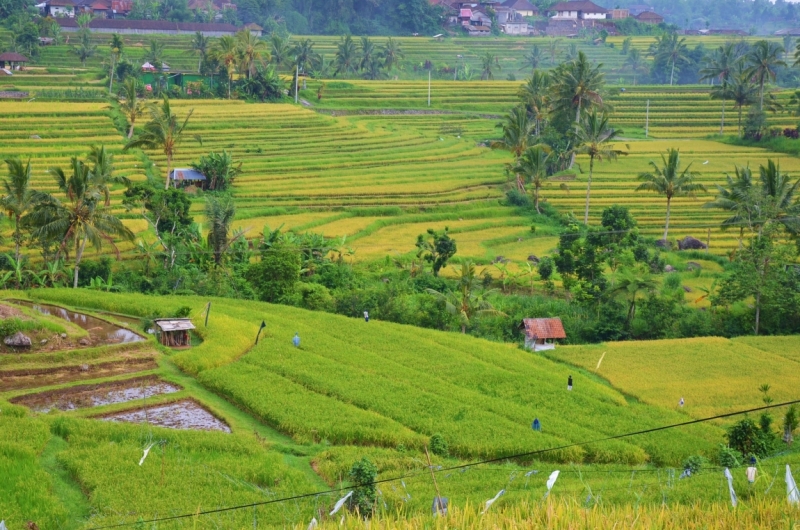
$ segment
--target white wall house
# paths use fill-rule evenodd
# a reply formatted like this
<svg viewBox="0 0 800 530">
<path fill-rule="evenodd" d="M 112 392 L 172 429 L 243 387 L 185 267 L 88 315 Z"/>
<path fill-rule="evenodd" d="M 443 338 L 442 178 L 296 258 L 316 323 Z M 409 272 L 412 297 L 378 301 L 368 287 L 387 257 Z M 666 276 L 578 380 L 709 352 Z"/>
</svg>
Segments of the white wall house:
<svg viewBox="0 0 800 530">
<path fill-rule="evenodd" d="M 549 11 L 556 14 L 551 18 L 557 20 L 600 20 L 608 18 L 609 14 L 607 10 L 587 0 L 588 1 L 576 1 L 560 2 L 550 7 Z"/>
</svg>

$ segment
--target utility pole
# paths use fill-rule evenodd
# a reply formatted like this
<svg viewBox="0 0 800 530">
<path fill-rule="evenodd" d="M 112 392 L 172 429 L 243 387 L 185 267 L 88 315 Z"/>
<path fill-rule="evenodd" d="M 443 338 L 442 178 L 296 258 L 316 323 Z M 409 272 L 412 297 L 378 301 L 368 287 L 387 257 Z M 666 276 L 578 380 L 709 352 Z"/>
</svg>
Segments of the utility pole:
<svg viewBox="0 0 800 530">
<path fill-rule="evenodd" d="M 646 113 L 646 114 L 645 137 L 648 138 L 649 136 L 649 106 L 650 102 L 649 99 L 647 100 Z"/>
<path fill-rule="evenodd" d="M 428 107 L 432 106 L 431 105 L 431 72 L 429 69 L 429 74 L 428 93 Z"/>
<path fill-rule="evenodd" d="M 298 90 L 299 74 L 299 63 L 296 67 L 295 89 L 295 102 L 297 105 L 299 96 Z"/>
</svg>

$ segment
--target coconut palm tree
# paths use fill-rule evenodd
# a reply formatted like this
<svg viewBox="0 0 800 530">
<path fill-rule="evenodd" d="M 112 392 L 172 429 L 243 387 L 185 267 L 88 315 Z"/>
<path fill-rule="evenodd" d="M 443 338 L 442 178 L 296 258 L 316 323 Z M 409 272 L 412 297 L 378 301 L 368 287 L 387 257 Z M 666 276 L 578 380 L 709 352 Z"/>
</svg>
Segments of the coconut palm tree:
<svg viewBox="0 0 800 530">
<path fill-rule="evenodd" d="M 652 172 L 641 173 L 637 178 L 644 182 L 637 187 L 635 191 L 651 191 L 665 196 L 667 201 L 665 229 L 663 239 L 667 242 L 670 217 L 671 202 L 674 197 L 683 196 L 694 196 L 696 191 L 706 191 L 705 185 L 694 182 L 694 176 L 691 172 L 691 163 L 681 170 L 679 149 L 669 149 L 666 158 L 662 153 L 661 158 L 663 166 L 659 167 L 654 161 L 650 161 Z"/>
<path fill-rule="evenodd" d="M 378 54 L 374 44 L 369 37 L 365 36 L 361 38 L 360 48 L 359 51 L 360 55 L 358 67 L 359 70 L 366 70 Z"/>
<path fill-rule="evenodd" d="M 201 71 L 202 63 L 209 51 L 210 47 L 210 38 L 206 37 L 203 33 L 198 31 L 192 38 L 190 46 L 193 53 L 198 56 L 198 67 L 197 69 L 198 73 Z"/>
<path fill-rule="evenodd" d="M 782 46 L 776 43 L 762 40 L 755 43 L 745 58 L 747 65 L 747 76 L 757 81 L 759 88 L 759 110 L 763 111 L 764 93 L 764 87 L 767 81 L 775 81 L 777 74 L 777 67 L 786 65 L 785 61 L 781 58 L 784 52 Z"/>
<path fill-rule="evenodd" d="M 457 279 L 458 285 L 457 291 L 440 292 L 427 288 L 427 292 L 445 303 L 446 311 L 458 317 L 462 332 L 466 334 L 466 329 L 477 315 L 503 315 L 501 311 L 496 310 L 488 300 L 488 296 L 497 291 L 494 289 L 477 292 L 477 287 L 480 282 L 475 269 L 475 265 L 468 261 L 462 263 Z"/>
<path fill-rule="evenodd" d="M 534 44 L 531 49 L 529 53 L 524 56 L 524 63 L 520 70 L 528 69 L 529 68 L 535 72 L 540 66 L 544 59 L 544 51 L 536 44 Z"/>
<path fill-rule="evenodd" d="M 288 63 L 292 54 L 292 47 L 289 42 L 289 39 L 283 39 L 280 35 L 273 33 L 270 38 L 270 42 L 269 44 L 272 63 L 278 68 Z"/>
<path fill-rule="evenodd" d="M 741 137 L 742 131 L 742 114 L 744 106 L 749 106 L 756 102 L 758 95 L 758 87 L 752 83 L 750 77 L 746 72 L 740 71 L 736 71 L 729 80 L 727 88 L 721 85 L 717 87 L 712 87 L 712 97 L 720 99 L 724 97 L 731 100 L 738 111 L 738 125 L 737 134 Z"/>
<path fill-rule="evenodd" d="M 355 73 L 358 68 L 358 55 L 356 45 L 351 36 L 346 34 L 337 45 L 337 50 L 334 61 L 336 65 L 335 75 L 343 74 L 346 76 Z"/>
<path fill-rule="evenodd" d="M 230 231 L 231 225 L 235 217 L 235 206 L 233 200 L 227 196 L 220 197 L 209 197 L 206 202 L 205 210 L 206 220 L 209 226 L 209 231 L 207 237 L 207 243 L 213 254 L 215 266 L 220 266 L 225 253 L 232 242 L 230 238 Z"/>
<path fill-rule="evenodd" d="M 626 326 L 630 326 L 635 316 L 636 306 L 636 300 L 639 294 L 645 292 L 653 292 L 657 287 L 657 283 L 649 271 L 627 269 L 622 271 L 607 292 L 611 295 L 620 295 L 624 297 L 628 304 L 628 310 L 626 320 Z"/>
<path fill-rule="evenodd" d="M 142 61 L 150 62 L 157 70 L 162 70 L 164 62 L 164 44 L 154 39 L 150 39 L 149 48 L 145 51 L 142 57 Z"/>
<path fill-rule="evenodd" d="M 547 121 L 549 117 L 551 97 L 550 89 L 551 85 L 551 78 L 549 74 L 543 71 L 535 70 L 528 81 L 519 88 L 518 96 L 522 101 L 525 106 L 528 113 L 535 122 L 535 130 L 536 136 L 540 134 L 542 127 Z"/>
<path fill-rule="evenodd" d="M 550 152 L 547 147 L 542 145 L 528 147 L 513 167 L 514 172 L 519 175 L 533 187 L 534 205 L 537 213 L 541 213 L 539 203 L 540 190 L 545 184 L 549 176 L 548 174 L 549 166 L 548 161 Z"/>
<path fill-rule="evenodd" d="M 252 77 L 255 71 L 256 65 L 259 63 L 263 64 L 265 61 L 269 62 L 269 53 L 266 43 L 247 29 L 239 30 L 235 35 L 236 44 L 240 61 L 240 67 L 246 73 L 248 80 Z"/>
<path fill-rule="evenodd" d="M 300 41 L 293 47 L 291 52 L 295 58 L 295 64 L 301 73 L 305 73 L 311 69 L 312 65 L 317 63 L 319 59 L 319 55 L 313 50 L 314 44 L 310 39 L 305 39 Z"/>
<path fill-rule="evenodd" d="M 34 237 L 59 241 L 60 252 L 67 254 L 74 249 L 73 287 L 77 289 L 80 265 L 87 243 L 91 243 L 96 249 L 100 250 L 104 241 L 109 243 L 118 255 L 118 251 L 113 241 L 113 235 L 128 240 L 133 240 L 133 234 L 121 221 L 102 206 L 102 194 L 96 186 L 89 166 L 72 156 L 70 166 L 71 172 L 69 176 L 60 168 L 51 168 L 49 172 L 56 182 L 57 187 L 65 195 L 66 203 L 51 195 L 42 198 L 35 209 L 30 215 L 34 230 Z"/>
<path fill-rule="evenodd" d="M 112 102 L 125 116 L 129 124 L 129 128 L 127 138 L 129 139 L 133 136 L 136 120 L 143 114 L 145 109 L 144 104 L 138 97 L 137 90 L 137 81 L 133 78 L 128 78 L 124 83 L 116 101 Z"/>
<path fill-rule="evenodd" d="M 113 33 L 110 45 L 110 51 L 111 65 L 109 77 L 109 94 L 111 94 L 113 89 L 113 82 L 115 66 L 122 54 L 124 49 L 124 44 L 123 40 L 119 34 Z"/>
<path fill-rule="evenodd" d="M 225 67 L 228 79 L 228 98 L 231 99 L 231 85 L 233 74 L 236 69 L 239 56 L 239 52 L 236 40 L 230 34 L 219 38 L 213 53 L 218 62 Z"/>
<path fill-rule="evenodd" d="M 628 69 L 633 73 L 634 79 L 634 85 L 636 85 L 636 77 L 638 72 L 646 71 L 646 66 L 644 58 L 638 49 L 635 48 L 630 50 L 625 60 L 624 67 Z"/>
<path fill-rule="evenodd" d="M 670 75 L 670 85 L 673 85 L 676 66 L 679 63 L 684 63 L 688 61 L 688 50 L 686 44 L 686 37 L 680 37 L 675 33 L 669 33 L 657 38 L 654 44 L 654 57 L 658 60 L 664 60 L 671 66 Z"/>
<path fill-rule="evenodd" d="M 792 235 L 800 234 L 800 202 L 798 202 L 798 189 L 800 189 L 800 179 L 792 183 L 790 176 L 780 171 L 780 165 L 769 158 L 766 166 L 761 165 L 759 169 L 759 192 L 756 205 L 757 211 L 756 224 L 761 235 L 764 227 L 772 223 L 777 223 L 781 225 Z"/>
<path fill-rule="evenodd" d="M 380 54 L 383 60 L 383 65 L 390 73 L 395 65 L 399 64 L 399 61 L 403 60 L 405 56 L 401 46 L 400 42 L 395 40 L 391 37 L 389 37 L 386 43 L 382 48 Z"/>
<path fill-rule="evenodd" d="M 30 187 L 31 177 L 31 168 L 30 159 L 25 166 L 19 158 L 9 158 L 5 160 L 8 167 L 8 178 L 3 181 L 5 195 L 0 200 L 0 204 L 5 210 L 8 216 L 14 220 L 14 225 L 15 259 L 20 262 L 20 250 L 23 238 L 21 228 L 21 220 L 34 206 L 37 200 L 37 193 Z"/>
<path fill-rule="evenodd" d="M 745 227 L 751 227 L 753 215 L 751 200 L 754 184 L 752 172 L 749 166 L 742 167 L 737 165 L 735 169 L 734 176 L 726 175 L 726 187 L 716 184 L 717 194 L 714 200 L 704 204 L 703 208 L 718 208 L 729 212 L 733 215 L 722 222 L 722 228 L 739 227 L 739 249 L 743 247 L 743 235 Z"/>
<path fill-rule="evenodd" d="M 484 56 L 481 57 L 481 66 L 482 70 L 481 77 L 482 80 L 494 80 L 494 69 L 500 70 L 502 69 L 499 63 L 499 58 L 495 55 L 488 51 Z"/>
<path fill-rule="evenodd" d="M 550 60 L 551 65 L 555 65 L 556 59 L 559 53 L 560 39 L 551 38 L 548 43 L 547 49 Z"/>
<path fill-rule="evenodd" d="M 599 115 L 594 109 L 580 124 L 575 133 L 575 153 L 589 155 L 590 161 L 585 206 L 584 224 L 588 225 L 591 188 L 594 165 L 595 161 L 610 160 L 615 160 L 618 156 L 628 154 L 620 150 L 615 150 L 611 144 L 621 132 L 611 127 L 608 116 L 604 113 Z"/>
<path fill-rule="evenodd" d="M 605 81 L 604 76 L 601 72 L 602 64 L 593 66 L 582 50 L 576 60 L 567 63 L 563 63 L 554 70 L 552 86 L 554 108 L 557 112 L 575 115 L 574 122 L 577 128 L 583 113 L 588 112 L 593 108 L 602 108 L 604 103 L 601 92 Z"/>
<path fill-rule="evenodd" d="M 127 185 L 129 181 L 126 177 L 114 175 L 114 156 L 103 147 L 91 146 L 87 160 L 92 166 L 90 170 L 92 178 L 92 182 L 104 199 L 104 206 L 108 207 L 110 204 L 110 190 L 109 186 L 112 184 L 123 184 Z"/>
<path fill-rule="evenodd" d="M 498 141 L 492 142 L 489 146 L 493 149 L 503 149 L 511 152 L 514 157 L 515 164 L 533 141 L 535 124 L 530 118 L 525 108 L 521 106 L 516 106 L 504 117 L 504 121 L 496 126 L 502 129 L 502 138 Z M 516 177 L 517 186 L 520 191 L 524 191 L 524 185 L 518 173 Z"/>
<path fill-rule="evenodd" d="M 699 81 L 709 80 L 713 81 L 718 79 L 720 88 L 712 91 L 711 98 L 722 100 L 722 108 L 720 134 L 724 134 L 725 107 L 725 103 L 728 98 L 729 93 L 728 89 L 732 76 L 741 68 L 742 56 L 738 54 L 738 48 L 730 42 L 727 45 L 721 46 L 712 54 L 705 58 L 705 66 L 700 72 L 701 76 Z"/>
<path fill-rule="evenodd" d="M 150 104 L 149 109 L 151 119 L 144 127 L 144 131 L 136 138 L 128 142 L 124 149 L 127 150 L 134 147 L 156 149 L 161 149 L 166 157 L 167 167 L 165 189 L 169 189 L 172 162 L 176 149 L 183 140 L 183 135 L 193 111 L 191 108 L 181 124 L 179 117 L 171 111 L 169 99 L 164 95 L 162 105 Z M 198 136 L 193 137 L 202 144 L 202 139 Z"/>
<path fill-rule="evenodd" d="M 79 58 L 81 65 L 85 67 L 87 59 L 93 57 L 96 53 L 97 46 L 92 44 L 90 38 L 90 34 L 84 31 L 80 33 L 77 46 L 71 44 L 69 52 Z"/>
</svg>

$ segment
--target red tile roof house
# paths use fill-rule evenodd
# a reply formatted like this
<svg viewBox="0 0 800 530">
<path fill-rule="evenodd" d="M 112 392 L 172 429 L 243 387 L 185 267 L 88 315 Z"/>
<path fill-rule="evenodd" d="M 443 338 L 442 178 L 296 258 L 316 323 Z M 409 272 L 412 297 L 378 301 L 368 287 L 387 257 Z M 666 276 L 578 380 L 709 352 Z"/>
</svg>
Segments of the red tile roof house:
<svg viewBox="0 0 800 530">
<path fill-rule="evenodd" d="M 560 318 L 532 318 L 523 320 L 524 331 L 525 335 L 525 347 L 534 351 L 550 350 L 555 349 L 555 341 L 561 339 L 566 339 L 566 334 L 562 322 Z"/>
</svg>

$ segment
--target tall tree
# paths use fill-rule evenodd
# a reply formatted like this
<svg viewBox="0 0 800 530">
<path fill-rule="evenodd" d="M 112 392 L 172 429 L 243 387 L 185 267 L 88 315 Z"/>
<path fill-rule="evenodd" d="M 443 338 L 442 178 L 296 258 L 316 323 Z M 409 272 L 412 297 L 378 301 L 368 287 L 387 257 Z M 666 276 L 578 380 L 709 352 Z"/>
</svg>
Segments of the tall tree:
<svg viewBox="0 0 800 530">
<path fill-rule="evenodd" d="M 191 41 L 191 48 L 193 53 L 198 56 L 198 69 L 197 67 L 198 74 L 201 70 L 202 64 L 206 57 L 210 49 L 210 38 L 206 37 L 202 32 L 197 31 Z"/>
<path fill-rule="evenodd" d="M 88 31 L 82 31 L 79 35 L 79 41 L 77 45 L 70 45 L 70 52 L 80 60 L 82 66 L 85 66 L 87 60 L 96 54 L 97 46 L 93 44 L 90 39 L 90 35 Z"/>
<path fill-rule="evenodd" d="M 400 42 L 395 40 L 390 36 L 382 48 L 380 53 L 383 60 L 383 66 L 390 72 L 405 56 Z"/>
<path fill-rule="evenodd" d="M 233 199 L 227 196 L 216 197 L 212 196 L 207 198 L 205 210 L 206 220 L 208 224 L 209 228 L 207 239 L 208 244 L 212 251 L 214 259 L 215 266 L 219 267 L 222 263 L 224 255 L 232 242 L 230 235 L 231 225 L 235 217 L 235 205 Z"/>
<path fill-rule="evenodd" d="M 676 66 L 680 63 L 686 63 L 688 60 L 688 52 L 685 37 L 679 37 L 678 34 L 673 32 L 658 37 L 654 46 L 654 50 L 653 54 L 656 60 L 662 60 L 671 66 L 670 73 L 670 85 L 673 85 Z"/>
<path fill-rule="evenodd" d="M 502 69 L 499 63 L 499 58 L 490 52 L 487 52 L 480 58 L 481 62 L 481 80 L 494 80 L 494 69 L 500 70 Z"/>
<path fill-rule="evenodd" d="M 157 70 L 162 71 L 164 62 L 164 44 L 158 40 L 152 38 L 149 43 L 149 47 L 145 51 L 142 57 L 143 61 L 151 63 Z"/>
<path fill-rule="evenodd" d="M 649 271 L 643 270 L 624 269 L 618 276 L 607 292 L 611 295 L 619 295 L 624 296 L 628 304 L 628 310 L 626 320 L 626 326 L 629 327 L 635 316 L 636 310 L 636 301 L 640 293 L 645 293 L 654 291 L 658 285 Z"/>
<path fill-rule="evenodd" d="M 21 220 L 35 205 L 37 198 L 36 192 L 30 187 L 31 179 L 31 168 L 30 159 L 25 166 L 19 158 L 9 158 L 5 160 L 8 167 L 8 178 L 4 180 L 5 196 L 0 199 L 0 203 L 10 218 L 14 220 L 15 261 L 20 262 L 20 250 L 23 239 L 21 227 Z"/>
<path fill-rule="evenodd" d="M 594 109 L 580 124 L 575 133 L 576 153 L 589 156 L 590 161 L 585 204 L 584 224 L 588 225 L 591 188 L 594 165 L 595 161 L 610 160 L 615 160 L 618 156 L 628 154 L 623 151 L 614 149 L 611 143 L 618 137 L 619 131 L 613 128 L 610 124 L 608 116 L 604 113 L 599 115 Z"/>
<path fill-rule="evenodd" d="M 125 150 L 136 147 L 141 147 L 153 149 L 160 149 L 166 157 L 167 167 L 165 189 L 169 189 L 172 162 L 176 149 L 183 140 L 183 135 L 193 111 L 191 108 L 181 124 L 179 117 L 171 111 L 169 100 L 165 95 L 161 105 L 151 104 L 148 109 L 152 119 L 144 127 L 144 131 L 136 138 L 126 143 Z M 198 136 L 193 137 L 202 144 L 202 139 Z"/>
<path fill-rule="evenodd" d="M 36 227 L 33 234 L 37 238 L 58 241 L 61 251 L 68 254 L 70 250 L 74 250 L 73 288 L 78 287 L 80 265 L 87 243 L 91 243 L 97 250 L 101 249 L 104 241 L 110 244 L 118 254 L 113 235 L 128 240 L 133 240 L 133 234 L 125 225 L 106 208 L 102 206 L 102 197 L 89 166 L 72 156 L 70 166 L 71 174 L 67 175 L 62 168 L 51 168 L 49 172 L 56 182 L 58 188 L 66 198 L 66 203 L 51 195 L 42 198 L 31 215 L 32 224 Z"/>
<path fill-rule="evenodd" d="M 742 249 L 744 229 L 752 227 L 752 219 L 753 215 L 751 199 L 754 187 L 752 172 L 749 166 L 742 167 L 737 165 L 735 169 L 734 176 L 726 175 L 726 186 L 716 185 L 717 194 L 714 200 L 704 204 L 704 208 L 715 208 L 725 210 L 732 216 L 722 222 L 722 228 L 739 227 L 739 248 Z"/>
<path fill-rule="evenodd" d="M 491 290 L 479 292 L 477 288 L 480 282 L 473 262 L 463 262 L 457 278 L 458 285 L 457 290 L 443 293 L 428 288 L 428 293 L 443 301 L 448 312 L 458 317 L 462 333 L 466 333 L 466 329 L 477 315 L 503 315 L 500 311 L 496 310 L 488 300 L 488 296 L 496 290 Z"/>
<path fill-rule="evenodd" d="M 127 137 L 129 140 L 133 135 L 136 121 L 143 113 L 145 109 L 143 101 L 138 98 L 137 87 L 137 81 L 133 78 L 128 78 L 124 82 L 116 100 L 112 100 L 112 108 L 116 107 L 127 119 L 129 126 Z"/>
<path fill-rule="evenodd" d="M 118 33 L 114 33 L 110 42 L 110 52 L 111 64 L 109 76 L 109 94 L 111 94 L 113 89 L 113 83 L 115 67 L 116 64 L 119 60 L 124 50 L 124 43 L 122 38 Z"/>
<path fill-rule="evenodd" d="M 356 45 L 351 36 L 346 34 L 337 45 L 337 50 L 334 61 L 336 66 L 335 75 L 343 74 L 345 76 L 351 75 L 357 71 L 358 67 L 358 55 Z"/>
<path fill-rule="evenodd" d="M 551 104 L 551 77 L 547 72 L 536 70 L 528 80 L 519 88 L 518 95 L 528 113 L 535 123 L 535 134 L 538 136 L 541 132 L 544 125 L 548 122 Z"/>
<path fill-rule="evenodd" d="M 653 171 L 641 173 L 638 178 L 642 182 L 635 191 L 651 191 L 665 196 L 667 201 L 665 228 L 663 240 L 667 242 L 670 218 L 671 200 L 677 196 L 693 196 L 698 191 L 706 191 L 705 186 L 694 181 L 694 176 L 691 171 L 691 163 L 681 170 L 680 154 L 678 149 L 669 149 L 666 158 L 662 153 L 661 158 L 663 166 L 659 167 L 654 161 L 649 161 Z"/>
<path fill-rule="evenodd" d="M 531 49 L 524 57 L 524 63 L 520 70 L 531 69 L 534 73 L 539 67 L 544 59 L 544 51 L 536 44 L 534 44 Z"/>
<path fill-rule="evenodd" d="M 501 139 L 490 144 L 491 148 L 496 149 L 502 149 L 511 152 L 514 157 L 514 165 L 518 162 L 520 158 L 527 148 L 533 143 L 535 129 L 535 124 L 530 118 L 526 109 L 522 106 L 516 106 L 505 116 L 503 121 L 496 126 L 502 129 L 502 135 Z M 524 185 L 519 174 L 516 174 L 516 182 L 518 190 L 524 191 Z"/>
<path fill-rule="evenodd" d="M 602 93 L 605 82 L 604 76 L 601 72 L 602 64 L 592 65 L 587 56 L 581 50 L 576 60 L 559 65 L 553 72 L 553 85 L 552 83 L 554 109 L 558 112 L 574 115 L 574 122 L 577 127 L 581 120 L 582 114 L 590 111 L 594 108 L 602 108 L 604 103 Z"/>
<path fill-rule="evenodd" d="M 269 54 L 266 43 L 246 28 L 239 31 L 235 34 L 235 38 L 242 69 L 246 74 L 249 80 L 253 75 L 257 64 L 269 61 Z"/>
<path fill-rule="evenodd" d="M 755 43 L 746 57 L 748 77 L 753 78 L 759 84 L 759 110 L 763 112 L 764 93 L 764 89 L 766 82 L 775 80 L 777 76 L 777 67 L 786 65 L 782 58 L 784 51 L 781 45 L 770 41 L 762 40 Z"/>
<path fill-rule="evenodd" d="M 236 70 L 239 52 L 236 40 L 231 35 L 221 36 L 217 43 L 213 53 L 218 62 L 225 67 L 228 80 L 228 98 L 231 99 L 231 86 L 233 74 Z"/>
<path fill-rule="evenodd" d="M 358 69 L 363 71 L 367 69 L 374 60 L 378 54 L 374 44 L 369 37 L 363 36 L 361 40 L 359 52 L 359 60 Z"/>
<path fill-rule="evenodd" d="M 300 41 L 293 47 L 292 52 L 295 58 L 295 64 L 301 73 L 306 73 L 311 69 L 312 65 L 317 63 L 319 59 L 319 55 L 314 50 L 314 42 L 310 39 L 304 39 Z"/>
<path fill-rule="evenodd" d="M 634 48 L 628 54 L 625 60 L 624 66 L 632 72 L 634 77 L 634 85 L 636 85 L 636 79 L 637 73 L 642 71 L 646 71 L 646 67 L 644 58 L 639 50 Z"/>
<path fill-rule="evenodd" d="M 549 153 L 546 147 L 541 145 L 536 145 L 525 150 L 525 151 L 513 167 L 513 171 L 531 185 L 533 189 L 534 205 L 537 213 L 542 213 L 539 206 L 540 200 L 540 190 L 545 184 L 548 177 L 549 167 L 548 163 Z"/>
<path fill-rule="evenodd" d="M 742 131 L 742 114 L 744 106 L 750 106 L 757 100 L 758 92 L 758 87 L 752 83 L 749 75 L 746 72 L 736 71 L 730 80 L 727 89 L 721 86 L 712 88 L 712 97 L 720 98 L 725 97 L 733 102 L 735 107 L 738 111 L 738 124 L 737 135 L 741 137 Z"/>
<path fill-rule="evenodd" d="M 290 60 L 292 53 L 292 47 L 287 39 L 282 38 L 279 34 L 273 33 L 270 37 L 270 53 L 273 64 L 278 68 L 287 64 Z"/>
</svg>

